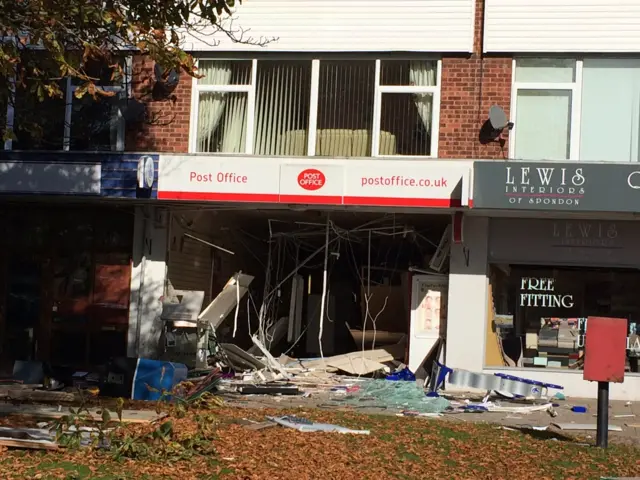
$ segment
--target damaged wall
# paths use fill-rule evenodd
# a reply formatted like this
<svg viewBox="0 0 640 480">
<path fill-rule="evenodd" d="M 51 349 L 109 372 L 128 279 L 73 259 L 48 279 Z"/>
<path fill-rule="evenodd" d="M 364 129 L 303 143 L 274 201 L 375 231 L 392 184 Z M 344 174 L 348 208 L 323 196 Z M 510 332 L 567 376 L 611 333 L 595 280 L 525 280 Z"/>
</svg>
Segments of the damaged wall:
<svg viewBox="0 0 640 480">
<path fill-rule="evenodd" d="M 447 324 L 446 364 L 449 367 L 481 372 L 484 364 L 484 346 L 488 287 L 487 266 L 488 233 L 489 223 L 487 217 L 466 216 L 464 227 L 464 244 L 451 244 L 449 286 L 449 301 Z"/>
<path fill-rule="evenodd" d="M 176 209 L 171 212 L 171 226 L 168 244 L 167 279 L 168 295 L 171 289 L 204 291 L 203 309 L 207 307 L 234 274 L 240 271 L 254 276 L 263 277 L 265 267 L 255 257 L 267 259 L 267 243 L 255 240 L 243 234 L 240 229 L 240 225 L 233 225 L 233 216 L 225 216 L 222 220 L 220 213 L 213 209 L 185 210 Z M 245 296 L 240 303 L 237 338 L 245 339 L 238 344 L 248 347 L 252 344 L 248 336 L 247 317 L 247 299 Z M 233 314 L 229 316 L 217 331 L 219 338 L 230 337 L 233 327 Z M 257 305 L 260 300 L 256 297 L 263 292 L 257 285 L 262 285 L 262 279 L 252 285 L 252 292 Z M 218 245 L 221 249 L 206 244 Z"/>
<path fill-rule="evenodd" d="M 212 296 L 211 288 L 214 260 L 212 247 L 187 235 L 192 235 L 206 241 L 210 240 L 208 232 L 200 233 L 203 226 L 198 225 L 201 228 L 193 232 L 185 227 L 185 222 L 194 222 L 194 218 L 181 214 L 171 215 L 171 224 L 168 251 L 168 265 L 167 272 L 168 286 L 176 290 L 187 290 L 204 291 L 204 303 L 205 307 L 211 300 Z"/>
<path fill-rule="evenodd" d="M 161 300 L 164 294 L 166 266 L 168 211 L 163 208 L 146 206 L 135 208 L 133 263 L 131 285 L 131 299 L 128 336 L 127 355 L 132 357 L 139 356 L 149 358 L 156 358 L 159 353 L 158 345 L 162 329 L 162 322 L 160 318 L 162 307 Z"/>
</svg>

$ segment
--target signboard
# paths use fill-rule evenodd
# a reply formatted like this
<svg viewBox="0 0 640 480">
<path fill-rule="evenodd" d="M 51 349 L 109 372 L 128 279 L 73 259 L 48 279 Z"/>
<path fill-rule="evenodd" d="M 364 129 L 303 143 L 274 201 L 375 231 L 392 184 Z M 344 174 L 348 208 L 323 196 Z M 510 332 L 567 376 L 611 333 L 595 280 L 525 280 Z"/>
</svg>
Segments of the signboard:
<svg viewBox="0 0 640 480">
<path fill-rule="evenodd" d="M 489 245 L 488 253 L 490 262 L 551 265 L 575 265 L 588 266 L 635 267 L 640 264 L 640 250 L 637 246 L 640 242 L 640 222 L 578 219 L 570 220 L 548 219 L 492 218 L 490 222 Z"/>
<path fill-rule="evenodd" d="M 420 207 L 457 207 L 469 204 L 469 179 L 472 162 L 467 161 L 440 162 L 431 160 L 366 160 L 361 159 L 337 160 L 316 159 L 307 157 L 295 158 L 256 157 L 252 158 L 222 156 L 185 155 L 181 156 L 162 156 L 160 160 L 158 187 L 158 199 L 179 200 L 303 204 Z"/>
<path fill-rule="evenodd" d="M 6 162 L 0 162 L 0 192 L 5 193 L 75 194 L 96 195 L 101 194 L 101 163 L 47 163 L 12 161 Z"/>
<path fill-rule="evenodd" d="M 159 154 L 99 152 L 75 152 L 5 151 L 0 153 L 0 193 L 23 195 L 99 195 L 103 197 L 130 198 L 156 198 L 157 188 L 157 173 Z"/>
<path fill-rule="evenodd" d="M 412 371 L 416 371 L 439 337 L 446 329 L 448 302 L 448 277 L 436 275 L 412 275 L 409 354 L 409 367 Z"/>
<path fill-rule="evenodd" d="M 640 212 L 640 163 L 576 163 L 501 161 L 481 161 L 474 164 L 473 208 L 521 210 Z"/>
</svg>

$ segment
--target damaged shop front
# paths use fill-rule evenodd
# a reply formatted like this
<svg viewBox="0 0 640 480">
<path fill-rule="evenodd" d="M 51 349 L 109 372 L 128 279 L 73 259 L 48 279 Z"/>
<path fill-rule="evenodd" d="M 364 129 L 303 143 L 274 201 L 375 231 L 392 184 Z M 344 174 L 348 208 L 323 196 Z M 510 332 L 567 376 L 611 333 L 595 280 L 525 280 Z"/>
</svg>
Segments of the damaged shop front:
<svg viewBox="0 0 640 480">
<path fill-rule="evenodd" d="M 239 371 L 260 369 L 254 357 L 287 357 L 331 364 L 332 370 L 359 375 L 390 368 L 384 362 L 404 363 L 414 372 L 438 340 L 445 338 L 449 293 L 449 255 L 459 221 L 454 212 L 468 203 L 469 162 L 394 162 L 393 171 L 378 161 L 321 162 L 310 165 L 289 159 L 284 162 L 263 159 L 250 161 L 212 157 L 162 157 L 158 198 L 171 201 L 168 225 L 167 264 L 162 313 L 163 332 L 160 346 L 162 358 L 200 368 L 222 361 Z M 232 188 L 224 185 L 225 179 L 243 180 Z"/>
</svg>

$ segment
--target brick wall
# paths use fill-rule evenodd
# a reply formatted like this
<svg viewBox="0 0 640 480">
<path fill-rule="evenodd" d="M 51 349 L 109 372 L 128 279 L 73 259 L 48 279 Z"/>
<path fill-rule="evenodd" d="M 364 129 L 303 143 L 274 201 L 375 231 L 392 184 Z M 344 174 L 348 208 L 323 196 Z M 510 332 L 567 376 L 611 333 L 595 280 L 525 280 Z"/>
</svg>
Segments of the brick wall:
<svg viewBox="0 0 640 480">
<path fill-rule="evenodd" d="M 512 61 L 510 57 L 501 57 L 483 56 L 482 48 L 484 0 L 476 0 L 474 50 L 470 57 L 443 57 L 442 66 L 440 124 L 438 154 L 439 158 L 503 158 L 508 156 L 508 143 L 501 149 L 498 143 L 493 142 L 483 146 L 479 140 L 480 128 L 486 119 L 490 106 L 495 104 L 501 106 L 509 116 L 511 88 Z"/>
<path fill-rule="evenodd" d="M 171 99 L 158 101 L 152 99 L 150 93 L 154 80 L 153 69 L 154 63 L 148 58 L 138 56 L 134 58 L 132 67 L 132 89 L 135 98 L 147 105 L 147 117 L 146 121 L 133 127 L 127 127 L 126 150 L 131 151 L 176 152 L 188 152 L 192 78 L 182 72 L 180 81 L 173 93 Z"/>
<path fill-rule="evenodd" d="M 443 158 L 502 158 L 507 156 L 508 144 L 502 150 L 497 142 L 481 145 L 479 139 L 480 128 L 486 119 L 490 105 L 500 105 L 509 115 L 511 89 L 512 57 L 486 56 L 482 54 L 484 0 L 476 0 L 474 44 L 474 53 L 469 56 L 445 56 L 442 60 L 442 77 L 438 157 Z M 151 119 L 134 130 L 128 128 L 126 150 L 133 151 L 188 152 L 192 79 L 183 73 L 179 84 L 174 92 L 175 100 L 153 101 L 145 93 L 153 85 L 153 61 L 138 56 L 133 63 L 134 83 L 133 88 L 136 98 L 147 103 Z"/>
</svg>

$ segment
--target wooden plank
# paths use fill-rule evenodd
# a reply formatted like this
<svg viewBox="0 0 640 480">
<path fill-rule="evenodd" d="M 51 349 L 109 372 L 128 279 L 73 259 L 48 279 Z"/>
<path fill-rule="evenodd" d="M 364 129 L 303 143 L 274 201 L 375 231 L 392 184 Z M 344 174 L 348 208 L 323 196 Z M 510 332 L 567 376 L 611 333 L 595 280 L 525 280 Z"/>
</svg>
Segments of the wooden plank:
<svg viewBox="0 0 640 480">
<path fill-rule="evenodd" d="M 265 369 L 267 365 L 250 354 L 233 344 L 225 343 L 221 343 L 220 346 L 225 352 L 232 364 L 233 363 L 237 363 L 236 368 L 245 369 L 255 369 L 260 370 Z"/>
<path fill-rule="evenodd" d="M 23 440 L 19 440 L 6 438 L 0 438 L 0 446 L 3 446 L 13 448 L 31 449 L 48 450 L 59 450 L 59 446 L 56 444 L 44 441 Z"/>
<path fill-rule="evenodd" d="M 76 394 L 67 392 L 38 390 L 20 389 L 11 389 L 7 391 L 6 397 L 12 400 L 23 400 L 35 402 L 52 402 L 56 403 L 61 402 L 74 402 L 80 399 Z"/>
<path fill-rule="evenodd" d="M 70 413 L 68 408 L 59 409 L 55 407 L 43 405 L 22 405 L 0 404 L 0 414 L 9 414 L 30 416 L 40 418 L 59 419 Z M 158 415 L 154 410 L 123 410 L 122 415 L 122 421 L 126 423 L 150 423 L 163 418 L 165 414 Z M 89 410 L 92 421 L 102 421 L 102 415 L 97 413 L 101 409 L 91 408 Z M 118 421 L 117 412 L 109 410 L 109 412 L 113 421 Z"/>
<path fill-rule="evenodd" d="M 325 358 L 324 361 L 321 359 L 316 359 L 309 361 L 301 361 L 302 366 L 306 368 L 321 368 L 335 364 L 342 363 L 346 361 L 352 361 L 358 358 L 380 363 L 394 361 L 395 355 L 387 351 L 387 347 L 381 349 L 360 351 Z M 396 345 L 388 348 L 396 347 Z"/>
<path fill-rule="evenodd" d="M 562 430 L 578 430 L 597 431 L 597 424 L 589 424 L 567 423 L 553 423 L 553 425 Z M 620 432 L 622 431 L 622 427 L 614 425 L 609 425 L 608 431 Z"/>
</svg>

